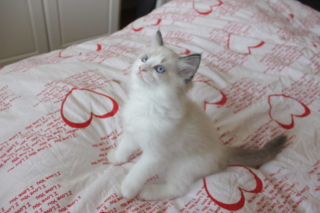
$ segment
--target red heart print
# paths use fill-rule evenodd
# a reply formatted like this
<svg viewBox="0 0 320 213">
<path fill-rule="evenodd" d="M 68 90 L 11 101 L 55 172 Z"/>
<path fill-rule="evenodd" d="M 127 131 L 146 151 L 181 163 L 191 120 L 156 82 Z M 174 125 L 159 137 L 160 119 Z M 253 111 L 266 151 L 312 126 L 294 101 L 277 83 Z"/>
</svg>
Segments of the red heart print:
<svg viewBox="0 0 320 213">
<path fill-rule="evenodd" d="M 247 55 L 251 54 L 251 50 L 254 49 L 258 48 L 264 45 L 265 43 L 265 42 L 259 39 L 254 38 L 244 37 L 232 34 L 230 34 L 228 38 L 228 48 L 236 52 Z"/>
<path fill-rule="evenodd" d="M 254 173 L 250 169 L 243 166 L 238 165 L 234 165 L 231 167 L 241 167 L 247 170 L 253 176 L 255 184 L 255 188 L 251 190 L 246 190 L 240 187 L 238 187 L 238 188 L 240 192 L 240 198 L 238 202 L 230 204 L 219 201 L 213 197 L 208 189 L 206 178 L 203 179 L 204 187 L 207 194 L 212 201 L 222 208 L 232 211 L 236 211 L 240 209 L 244 206 L 245 202 L 245 197 L 243 192 L 254 193 L 258 193 L 262 192 L 263 188 L 263 184 L 261 179 Z"/>
<path fill-rule="evenodd" d="M 59 53 L 59 57 L 62 58 L 69 58 L 74 56 L 78 56 L 83 54 L 83 52 L 87 52 L 85 53 L 99 51 L 102 49 L 102 45 L 100 44 L 76 44 L 60 51 Z"/>
<path fill-rule="evenodd" d="M 179 54 L 180 55 L 189 55 L 191 51 L 187 49 L 184 50 L 186 51 Z"/>
<path fill-rule="evenodd" d="M 145 28 L 146 27 L 134 28 L 133 23 L 132 23 L 131 27 L 133 31 L 138 32 Z M 149 26 L 157 26 L 161 23 L 162 19 L 158 19 L 156 23 L 154 24 L 146 25 Z"/>
<path fill-rule="evenodd" d="M 307 106 L 300 101 L 292 97 L 281 94 L 275 94 L 273 95 L 269 95 L 268 98 L 269 110 L 269 114 L 270 118 L 280 125 L 282 128 L 287 129 L 292 129 L 294 126 L 294 117 L 298 117 L 300 118 L 305 117 L 309 115 L 311 111 L 310 110 Z M 283 100 L 273 101 L 270 99 L 275 99 L 277 97 L 282 99 Z M 277 105 L 277 107 L 274 106 Z"/>
<path fill-rule="evenodd" d="M 107 95 L 90 90 L 84 89 L 73 88 L 66 96 L 63 101 L 61 107 L 61 116 L 64 122 L 71 127 L 76 128 L 84 128 L 90 125 L 91 121 L 92 123 L 93 116 L 101 119 L 110 117 L 114 116 L 117 112 L 119 108 L 118 103 L 114 99 Z M 110 104 L 112 105 L 112 109 L 108 112 L 107 109 Z"/>
<path fill-rule="evenodd" d="M 192 52 L 188 49 L 186 49 L 177 45 L 172 45 L 172 48 L 177 50 L 175 51 L 180 55 L 188 55 Z"/>
<path fill-rule="evenodd" d="M 211 96 L 206 98 L 207 100 L 204 100 L 203 107 L 206 112 L 207 105 L 223 105 L 226 103 L 227 99 L 226 95 L 221 91 L 219 89 L 212 85 L 211 80 L 205 80 L 198 74 L 197 78 L 193 81 L 196 83 L 201 83 L 200 87 L 204 90 L 211 90 L 207 92 L 202 92 L 205 94 L 207 94 Z M 214 89 L 214 91 L 218 91 L 219 92 L 221 97 L 220 100 L 214 102 L 210 102 L 208 99 L 215 99 L 216 94 L 212 92 L 212 89 Z"/>
<path fill-rule="evenodd" d="M 215 7 L 221 6 L 223 3 L 221 0 L 215 0 L 215 4 L 209 6 L 210 8 L 209 10 L 205 11 L 200 11 L 197 9 L 196 8 L 195 1 L 193 1 L 193 9 L 199 14 L 203 15 L 207 15 L 211 13 L 212 12 L 212 8 Z"/>
</svg>

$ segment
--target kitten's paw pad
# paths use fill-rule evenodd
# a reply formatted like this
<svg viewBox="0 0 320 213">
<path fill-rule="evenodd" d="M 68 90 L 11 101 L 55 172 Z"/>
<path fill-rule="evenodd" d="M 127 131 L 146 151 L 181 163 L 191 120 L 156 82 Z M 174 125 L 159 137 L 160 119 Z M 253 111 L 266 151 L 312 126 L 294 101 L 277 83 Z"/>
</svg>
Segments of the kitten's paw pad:
<svg viewBox="0 0 320 213">
<path fill-rule="evenodd" d="M 113 164 L 117 164 L 118 162 L 115 157 L 115 148 L 112 149 L 111 148 L 107 155 L 107 158 L 108 162 L 112 163 Z"/>
<path fill-rule="evenodd" d="M 124 182 L 123 182 L 121 186 L 121 190 L 122 194 L 125 198 L 131 199 L 137 196 L 139 192 L 140 188 L 135 185 L 136 184 L 132 184 Z"/>
<path fill-rule="evenodd" d="M 156 184 L 146 184 L 142 189 L 140 193 L 139 194 L 139 198 L 147 201 L 152 200 L 157 200 L 162 199 L 162 197 L 158 195 L 160 195 L 161 186 Z"/>
</svg>

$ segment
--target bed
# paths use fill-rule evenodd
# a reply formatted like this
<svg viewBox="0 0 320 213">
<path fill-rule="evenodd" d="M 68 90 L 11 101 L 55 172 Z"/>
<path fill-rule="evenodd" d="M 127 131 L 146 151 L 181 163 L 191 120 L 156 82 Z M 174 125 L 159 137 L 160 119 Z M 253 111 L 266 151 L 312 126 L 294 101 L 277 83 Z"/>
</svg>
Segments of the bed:
<svg viewBox="0 0 320 213">
<path fill-rule="evenodd" d="M 40 213 L 58 212 L 73 213 L 176 212 L 214 212 L 218 213 L 235 212 L 302 212 L 313 213 L 320 212 L 320 13 L 294 0 L 175 0 L 164 5 L 112 35 L 37 56 L 0 68 L 0 212 L 5 213 L 35 212 Z M 136 198 L 129 200 L 122 197 L 119 185 L 132 166 L 139 158 L 139 153 L 131 158 L 130 162 L 116 166 L 110 165 L 106 158 L 108 151 L 119 143 L 122 135 L 121 110 L 128 96 L 128 89 L 130 68 L 141 49 L 149 48 L 153 36 L 160 27 L 165 45 L 173 49 L 182 56 L 192 53 L 202 53 L 202 61 L 198 72 L 194 78 L 194 86 L 189 94 L 212 119 L 212 126 L 216 131 L 222 143 L 228 146 L 239 146 L 247 148 L 259 148 L 274 136 L 285 134 L 289 137 L 286 146 L 275 159 L 257 168 L 231 166 L 223 172 L 206 177 L 194 183 L 186 195 L 177 199 L 148 202 Z M 147 180 L 154 183 L 163 181 L 165 175 L 161 173 Z"/>
</svg>

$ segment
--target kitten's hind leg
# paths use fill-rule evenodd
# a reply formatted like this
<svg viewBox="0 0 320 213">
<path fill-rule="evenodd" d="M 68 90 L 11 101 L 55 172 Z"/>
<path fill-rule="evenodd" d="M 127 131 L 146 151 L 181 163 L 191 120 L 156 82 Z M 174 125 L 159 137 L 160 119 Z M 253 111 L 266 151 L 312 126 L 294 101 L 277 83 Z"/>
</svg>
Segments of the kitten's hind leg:
<svg viewBox="0 0 320 213">
<path fill-rule="evenodd" d="M 108 161 L 113 164 L 118 164 L 127 162 L 132 154 L 138 150 L 139 148 L 136 142 L 130 139 L 130 137 L 126 134 L 124 134 L 121 141 L 120 142 L 117 147 L 112 149 L 108 152 L 107 157 Z"/>
<path fill-rule="evenodd" d="M 219 171 L 220 169 L 213 164 L 207 162 L 213 162 L 213 159 L 210 157 L 208 158 L 201 156 L 193 158 L 187 158 L 181 159 L 177 161 L 173 161 L 169 166 L 166 182 L 168 183 L 160 184 L 147 184 L 144 186 L 139 194 L 139 197 L 144 200 L 159 200 L 176 198 L 182 196 L 188 192 L 191 185 L 197 180 L 206 176 L 214 173 Z"/>
</svg>

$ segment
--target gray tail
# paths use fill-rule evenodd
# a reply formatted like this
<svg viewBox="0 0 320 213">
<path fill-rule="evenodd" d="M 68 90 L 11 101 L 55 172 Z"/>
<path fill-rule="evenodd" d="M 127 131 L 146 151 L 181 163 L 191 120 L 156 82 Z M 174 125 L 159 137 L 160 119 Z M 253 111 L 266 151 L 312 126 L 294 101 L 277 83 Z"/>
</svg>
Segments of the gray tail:
<svg viewBox="0 0 320 213">
<path fill-rule="evenodd" d="M 256 167 L 260 165 L 273 159 L 280 151 L 284 146 L 287 140 L 287 136 L 282 135 L 274 138 L 270 141 L 263 147 L 259 149 L 254 150 L 252 149 L 232 148 L 230 149 L 226 159 L 226 165 L 241 165 L 251 167 Z"/>
</svg>

